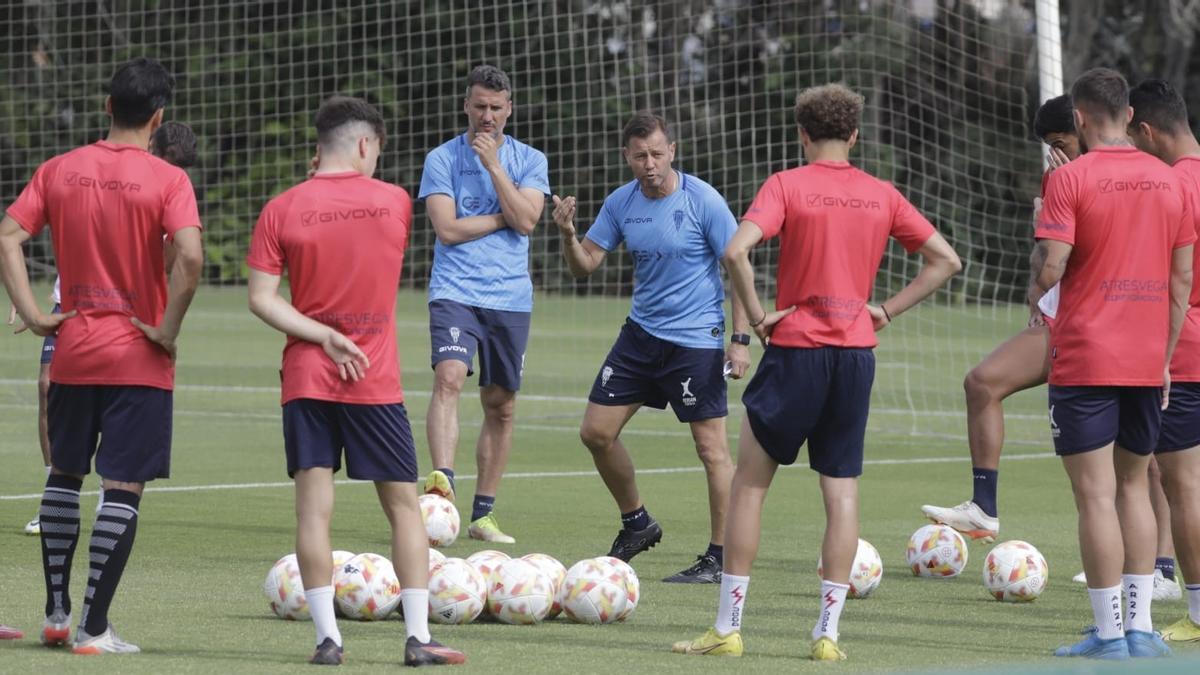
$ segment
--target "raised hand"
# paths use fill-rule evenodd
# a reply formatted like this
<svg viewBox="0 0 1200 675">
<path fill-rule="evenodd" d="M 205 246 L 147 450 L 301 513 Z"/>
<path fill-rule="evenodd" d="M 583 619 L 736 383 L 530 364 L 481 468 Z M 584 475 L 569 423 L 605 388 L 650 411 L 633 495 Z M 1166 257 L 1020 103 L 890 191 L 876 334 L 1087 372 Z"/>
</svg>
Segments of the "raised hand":
<svg viewBox="0 0 1200 675">
<path fill-rule="evenodd" d="M 498 156 L 499 144 L 497 140 L 488 134 L 479 133 L 475 135 L 472 146 L 479 157 L 481 162 L 485 169 L 492 170 L 499 167 L 499 161 Z"/>
<path fill-rule="evenodd" d="M 576 211 L 576 200 L 574 196 L 568 196 L 564 198 L 552 196 L 554 206 L 553 215 L 554 221 L 558 225 L 561 235 L 574 237 L 576 232 L 573 221 Z"/>
</svg>

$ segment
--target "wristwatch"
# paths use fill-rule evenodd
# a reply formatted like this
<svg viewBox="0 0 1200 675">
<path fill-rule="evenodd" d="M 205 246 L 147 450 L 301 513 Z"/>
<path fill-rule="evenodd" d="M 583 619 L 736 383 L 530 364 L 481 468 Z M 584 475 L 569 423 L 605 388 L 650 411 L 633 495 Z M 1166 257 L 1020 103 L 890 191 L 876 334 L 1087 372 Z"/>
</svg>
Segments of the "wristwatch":
<svg viewBox="0 0 1200 675">
<path fill-rule="evenodd" d="M 747 347 L 751 341 L 750 335 L 745 333 L 732 333 L 730 337 L 731 344 L 732 343 L 740 344 Z"/>
</svg>

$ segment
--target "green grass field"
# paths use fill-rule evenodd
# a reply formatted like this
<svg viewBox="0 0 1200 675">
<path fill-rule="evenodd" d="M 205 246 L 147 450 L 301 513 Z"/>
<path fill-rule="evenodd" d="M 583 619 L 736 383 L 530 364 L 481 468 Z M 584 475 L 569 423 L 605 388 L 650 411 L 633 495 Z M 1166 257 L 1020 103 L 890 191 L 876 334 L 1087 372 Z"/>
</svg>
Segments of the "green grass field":
<svg viewBox="0 0 1200 675">
<path fill-rule="evenodd" d="M 0 573 L 0 621 L 26 630 L 25 640 L 0 645 L 0 672 L 293 672 L 310 655 L 313 626 L 274 619 L 261 593 L 261 582 L 272 562 L 293 548 L 292 492 L 284 471 L 276 375 L 283 339 L 246 312 L 243 289 L 205 289 L 198 295 L 181 338 L 172 479 L 154 484 L 143 501 L 137 544 L 110 616 L 124 637 L 143 646 L 143 655 L 92 660 L 42 649 L 36 639 L 44 596 L 37 543 L 20 529 L 35 513 L 43 481 L 35 434 L 37 340 L 25 335 L 0 339 Z M 1062 667 L 1049 654 L 1091 620 L 1086 593 L 1069 579 L 1080 567 L 1075 537 L 1075 513 L 1064 473 L 1049 451 L 1040 389 L 1014 398 L 1009 459 L 1002 464 L 1001 497 L 1005 537 L 1033 542 L 1050 562 L 1051 582 L 1042 599 L 1019 607 L 992 601 L 979 582 L 986 546 L 971 545 L 968 570 L 957 580 L 914 579 L 903 564 L 906 538 L 922 524 L 921 503 L 956 503 L 969 494 L 970 481 L 959 401 L 965 367 L 1022 325 L 1018 310 L 929 308 L 902 318 L 884 338 L 862 485 L 862 536 L 878 547 L 886 566 L 883 584 L 870 599 L 851 602 L 842 618 L 842 645 L 851 658 L 838 671 L 1029 670 Z M 707 545 L 707 508 L 703 477 L 687 432 L 670 414 L 646 411 L 636 417 L 624 437 L 639 467 L 642 496 L 666 532 L 662 544 L 633 561 L 642 581 L 642 603 L 626 624 L 590 628 L 557 620 L 534 627 L 482 624 L 433 628 L 436 637 L 469 653 L 469 672 L 639 672 L 794 671 L 818 667 L 804 660 L 818 601 L 815 565 L 824 521 L 815 475 L 800 467 L 781 471 L 768 501 L 761 552 L 748 596 L 744 630 L 748 652 L 740 661 L 686 658 L 668 653 L 671 642 L 698 634 L 711 624 L 717 598 L 714 587 L 677 587 L 656 581 L 688 564 Z M 509 476 L 501 489 L 497 513 L 518 542 L 510 553 L 546 552 L 567 563 L 605 553 L 620 521 L 576 434 L 589 385 L 628 308 L 628 300 L 545 297 L 538 300 Z M 422 424 L 430 385 L 427 326 L 422 294 L 405 292 L 398 297 L 401 359 L 422 470 L 429 469 Z M 387 553 L 387 527 L 368 484 L 339 484 L 333 538 L 335 548 Z M 381 623 L 342 623 L 350 671 L 395 666 L 401 660 L 403 626 L 395 619 Z M 469 496 L 479 408 L 471 396 L 461 405 L 460 492 Z M 1178 673 L 1200 671 L 1200 647 L 1182 647 L 1172 665 Z M 86 582 L 86 553 L 77 552 L 72 596 L 78 609 Z M 1156 624 L 1165 625 L 1186 612 L 1185 602 L 1156 604 Z M 482 547 L 464 536 L 444 553 L 463 557 Z M 731 388 L 731 432 L 741 424 L 738 383 Z M 85 512 L 94 504 L 95 478 L 88 478 Z"/>
</svg>

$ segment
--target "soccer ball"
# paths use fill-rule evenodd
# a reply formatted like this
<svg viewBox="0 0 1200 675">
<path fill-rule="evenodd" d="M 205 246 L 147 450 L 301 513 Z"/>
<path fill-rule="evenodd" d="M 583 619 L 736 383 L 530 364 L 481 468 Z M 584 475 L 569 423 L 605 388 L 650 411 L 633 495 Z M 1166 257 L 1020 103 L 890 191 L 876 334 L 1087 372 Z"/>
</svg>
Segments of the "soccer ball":
<svg viewBox="0 0 1200 675">
<path fill-rule="evenodd" d="M 445 498 L 434 494 L 424 494 L 419 497 L 419 504 L 430 546 L 441 547 L 452 545 L 456 541 L 460 528 L 460 518 L 457 510 L 453 504 Z"/>
<path fill-rule="evenodd" d="M 510 559 L 510 556 L 502 552 L 495 550 L 483 550 L 470 555 L 465 560 L 474 567 L 485 583 L 485 588 L 489 585 L 492 573 L 501 563 Z M 485 596 L 484 615 L 489 613 Z"/>
<path fill-rule="evenodd" d="M 501 563 L 491 574 L 488 591 L 488 607 L 491 614 L 503 623 L 526 625 L 540 623 L 548 614 L 554 603 L 554 585 L 550 578 L 531 562 L 520 559 L 511 559 Z"/>
<path fill-rule="evenodd" d="M 625 586 L 626 596 L 626 607 L 618 616 L 617 621 L 623 621 L 631 615 L 637 609 L 640 593 L 640 580 L 633 568 L 626 562 L 618 558 L 607 556 L 597 558 L 612 565 L 616 573 L 620 575 L 622 582 Z"/>
<path fill-rule="evenodd" d="M 310 618 L 310 614 L 306 599 L 296 555 L 292 553 L 280 558 L 270 569 L 263 584 L 263 589 L 272 610 L 279 618 L 290 620 L 306 620 Z"/>
<path fill-rule="evenodd" d="M 1029 602 L 1040 596 L 1044 590 L 1048 581 L 1048 566 L 1046 560 L 1035 547 L 1023 541 L 1013 540 L 996 545 L 985 558 L 983 569 L 983 582 L 989 593 L 998 600 L 1010 602 Z"/>
<path fill-rule="evenodd" d="M 429 570 L 431 573 L 436 566 L 447 560 L 446 556 L 436 549 L 432 547 L 428 549 L 429 553 Z"/>
<path fill-rule="evenodd" d="M 487 583 L 470 563 L 460 558 L 447 558 L 431 571 L 428 584 L 430 609 L 428 618 L 438 624 L 464 624 L 473 621 L 483 612 L 487 597 Z"/>
<path fill-rule="evenodd" d="M 882 579 L 883 569 L 881 558 L 876 548 L 865 540 L 859 538 L 857 551 L 853 562 L 849 580 L 849 597 L 856 598 L 865 598 L 878 587 Z M 823 560 L 819 558 L 817 568 L 817 575 L 824 579 Z"/>
<path fill-rule="evenodd" d="M 534 553 L 523 556 L 522 559 L 530 562 L 539 568 L 551 581 L 554 594 L 554 601 L 546 618 L 549 619 L 557 617 L 562 612 L 562 596 L 563 584 L 566 574 L 566 569 L 561 562 L 549 555 L 540 553 Z"/>
<path fill-rule="evenodd" d="M 336 571 L 334 585 L 335 601 L 345 617 L 369 621 L 385 619 L 399 605 L 401 588 L 391 562 L 382 556 L 371 553 L 363 553 L 352 558 Z"/>
<path fill-rule="evenodd" d="M 915 576 L 945 578 L 958 576 L 967 564 L 968 552 L 966 542 L 958 532 L 948 526 L 936 524 L 932 524 L 921 527 L 913 534 L 908 543 L 906 555 L 907 561 Z"/>
<path fill-rule="evenodd" d="M 357 554 L 343 550 L 334 550 L 332 553 L 332 570 L 331 577 L 336 584 L 337 570 Z M 334 606 L 335 615 L 344 618 L 344 615 L 335 601 Z"/>
<path fill-rule="evenodd" d="M 569 619 L 578 623 L 603 624 L 616 622 L 623 616 L 628 600 L 626 584 L 620 572 L 609 562 L 595 558 L 579 561 L 569 569 L 564 581 L 563 600 L 563 611 Z"/>
</svg>

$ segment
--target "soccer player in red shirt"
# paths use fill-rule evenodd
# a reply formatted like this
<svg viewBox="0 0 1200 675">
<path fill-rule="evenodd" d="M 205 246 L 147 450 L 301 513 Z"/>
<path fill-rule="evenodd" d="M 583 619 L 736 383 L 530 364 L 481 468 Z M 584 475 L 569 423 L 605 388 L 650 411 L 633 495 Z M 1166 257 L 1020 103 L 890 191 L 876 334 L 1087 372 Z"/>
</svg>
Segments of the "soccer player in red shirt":
<svg viewBox="0 0 1200 675">
<path fill-rule="evenodd" d="M 108 621 L 108 611 L 133 545 L 144 482 L 169 475 L 172 399 L 177 335 L 197 285 L 203 261 L 199 216 L 192 184 L 185 172 L 146 152 L 172 94 L 175 79 L 159 62 L 141 57 L 121 66 L 112 77 L 106 108 L 113 121 L 106 139 L 53 158 L 41 165 L 0 225 L 0 273 L 23 321 L 38 336 L 57 334 L 56 354 L 51 365 L 48 420 L 52 465 L 39 513 L 47 596 L 42 641 L 50 647 L 70 644 L 69 574 L 79 534 L 79 489 L 93 462 L 103 479 L 104 499 L 90 541 L 90 574 L 82 614 L 74 642 L 75 653 L 137 652 L 139 648 L 118 638 Z M 62 314 L 43 314 L 32 295 L 20 245 L 48 225 L 62 282 Z M 164 273 L 163 236 L 172 239 L 178 253 L 168 282 Z"/>
<path fill-rule="evenodd" d="M 319 164 L 313 177 L 274 198 L 263 209 L 254 232 L 247 261 L 250 268 L 249 301 L 251 311 L 269 325 L 287 335 L 281 372 L 284 439 L 288 475 L 295 480 L 297 524 L 296 549 L 307 600 L 317 632 L 317 648 L 310 663 L 335 665 L 343 662 L 342 640 L 334 614 L 329 528 L 334 498 L 333 474 L 340 469 L 344 448 L 348 477 L 374 481 L 380 502 L 391 526 L 392 557 L 402 589 L 401 598 L 407 633 L 404 663 L 411 666 L 464 663 L 463 654 L 432 641 L 428 628 L 428 544 L 418 505 L 416 452 L 403 401 L 396 338 L 395 299 L 412 221 L 411 198 L 402 188 L 372 179 L 385 135 L 381 113 L 361 99 L 337 96 L 324 101 L 316 115 Z M 285 268 L 289 278 L 291 303 L 278 293 Z"/>
<path fill-rule="evenodd" d="M 1150 615 L 1156 532 L 1148 485 L 1148 462 L 1158 442 L 1169 365 L 1183 321 L 1192 279 L 1192 244 L 1197 236 L 1181 181 L 1171 167 L 1131 146 L 1126 130 L 1131 117 L 1128 85 L 1118 72 L 1100 68 L 1087 71 L 1071 87 L 1076 126 L 1089 152 L 1050 176 L 1036 234 L 1038 241 L 1032 260 L 1035 282 L 1045 291 L 1061 281 L 1059 307 L 1052 332 L 1049 413 L 1055 447 L 1071 480 L 1079 516 L 1080 547 L 1097 630 L 1075 645 L 1058 649 L 1055 655 L 1100 658 L 1167 655 L 1171 651 L 1153 632 Z M 1122 584 L 1128 601 L 1128 625 L 1122 623 Z"/>
<path fill-rule="evenodd" d="M 813 660 L 840 660 L 846 657 L 837 644 L 838 628 L 858 539 L 858 477 L 862 471 L 863 447 L 874 369 L 875 333 L 940 287 L 962 267 L 958 256 L 936 230 L 894 187 L 852 166 L 847 159 L 857 140 L 864 99 L 839 83 L 804 90 L 797 98 L 795 112 L 808 165 L 775 174 L 764 183 L 726 249 L 723 260 L 757 335 L 768 346 L 742 400 L 746 407 L 730 501 L 721 592 L 715 627 L 697 639 L 674 644 L 674 652 L 702 655 L 741 655 L 740 629 L 751 565 L 758 552 L 763 504 L 778 465 L 795 463 L 802 445 L 807 441 L 810 468 L 818 472 L 828 520 L 822 550 L 824 566 L 819 617 L 813 632 Z M 889 237 L 925 260 L 917 276 L 900 292 L 877 305 L 867 304 Z M 775 312 L 765 312 L 757 295 L 749 251 L 762 240 L 781 236 Z"/>
<path fill-rule="evenodd" d="M 1161 632 L 1166 641 L 1200 641 L 1200 287 L 1194 277 L 1186 316 L 1170 366 L 1170 403 L 1163 413 L 1162 430 L 1155 454 L 1174 518 L 1169 525 L 1178 544 L 1179 563 L 1187 584 L 1188 614 Z M 1179 176 L 1191 209 L 1193 227 L 1200 234 L 1200 144 L 1189 128 L 1186 105 L 1181 95 L 1165 80 L 1152 79 L 1140 83 L 1129 93 L 1134 115 L 1129 126 L 1129 135 L 1137 147 L 1171 165 Z M 1200 248 L 1193 247 L 1193 271 L 1196 267 Z"/>
</svg>

